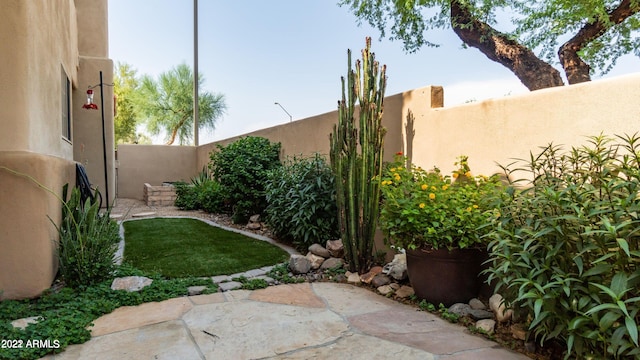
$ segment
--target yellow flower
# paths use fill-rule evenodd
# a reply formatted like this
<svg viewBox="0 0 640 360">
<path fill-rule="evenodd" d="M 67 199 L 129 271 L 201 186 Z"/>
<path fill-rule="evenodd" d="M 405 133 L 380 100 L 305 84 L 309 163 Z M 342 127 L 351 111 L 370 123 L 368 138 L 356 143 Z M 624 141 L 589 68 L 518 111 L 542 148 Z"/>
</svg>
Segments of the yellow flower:
<svg viewBox="0 0 640 360">
<path fill-rule="evenodd" d="M 466 209 L 468 212 L 472 211 L 472 209 L 473 208 L 469 207 Z"/>
<path fill-rule="evenodd" d="M 419 206 L 419 208 L 423 209 L 426 205 L 424 203 L 420 203 Z"/>
<path fill-rule="evenodd" d="M 447 185 L 443 185 L 442 188 L 443 191 L 445 191 L 450 187 Z"/>
<path fill-rule="evenodd" d="M 459 175 L 457 172 L 454 172 L 453 174 L 453 178 L 456 178 L 457 179 Z"/>
<path fill-rule="evenodd" d="M 477 209 L 478 207 L 479 206 L 475 204 L 471 207 L 473 207 L 473 209 Z"/>
<path fill-rule="evenodd" d="M 472 175 L 470 171 L 467 171 L 465 174 L 466 177 L 471 177 Z"/>
<path fill-rule="evenodd" d="M 397 174 L 394 174 L 394 178 L 396 181 L 400 181 L 400 179 L 401 179 L 399 174 L 395 173 Z"/>
<path fill-rule="evenodd" d="M 396 168 L 394 167 L 395 168 L 391 168 L 390 171 L 392 172 L 396 172 Z"/>
<path fill-rule="evenodd" d="M 429 185 L 423 184 L 421 187 L 422 190 L 427 190 L 428 186 Z"/>
<path fill-rule="evenodd" d="M 436 191 L 436 187 L 435 186 L 431 186 L 431 190 L 434 191 Z"/>
<path fill-rule="evenodd" d="M 430 193 L 429 195 L 429 199 L 434 200 L 436 196 L 434 193 Z"/>
</svg>

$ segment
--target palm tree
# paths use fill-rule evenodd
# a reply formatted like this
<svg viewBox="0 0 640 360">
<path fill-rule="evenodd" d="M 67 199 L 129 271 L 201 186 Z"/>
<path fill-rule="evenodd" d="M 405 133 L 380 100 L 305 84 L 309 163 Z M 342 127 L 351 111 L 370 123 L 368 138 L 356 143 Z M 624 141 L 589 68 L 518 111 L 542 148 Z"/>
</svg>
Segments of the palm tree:
<svg viewBox="0 0 640 360">
<path fill-rule="evenodd" d="M 190 67 L 183 63 L 168 71 L 163 73 L 155 80 L 149 76 L 144 76 L 141 83 L 140 109 L 146 118 L 147 131 L 156 136 L 163 130 L 167 132 L 166 145 L 173 144 L 177 137 L 180 145 L 190 143 L 193 138 L 193 73 Z M 199 96 L 199 129 L 214 129 L 216 122 L 226 111 L 224 94 L 205 92 L 200 91 Z M 198 79 L 200 88 L 204 82 L 204 78 L 200 73 Z"/>
</svg>

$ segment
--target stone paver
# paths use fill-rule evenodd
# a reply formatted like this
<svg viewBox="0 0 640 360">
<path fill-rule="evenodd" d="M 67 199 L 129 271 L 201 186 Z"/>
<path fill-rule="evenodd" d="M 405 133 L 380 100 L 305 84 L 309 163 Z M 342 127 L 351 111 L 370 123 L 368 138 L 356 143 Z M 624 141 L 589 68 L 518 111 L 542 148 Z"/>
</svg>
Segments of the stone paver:
<svg viewBox="0 0 640 360">
<path fill-rule="evenodd" d="M 304 283 L 273 286 L 256 291 L 239 290 L 180 298 L 132 307 L 123 307 L 96 320 L 92 339 L 84 344 L 71 346 L 63 353 L 46 357 L 50 359 L 253 359 L 322 359 L 327 358 L 362 359 L 492 360 L 529 359 L 525 356 L 512 352 L 486 339 L 471 334 L 463 327 L 449 323 L 434 315 L 383 297 L 365 289 L 345 284 L 327 283 Z"/>
</svg>

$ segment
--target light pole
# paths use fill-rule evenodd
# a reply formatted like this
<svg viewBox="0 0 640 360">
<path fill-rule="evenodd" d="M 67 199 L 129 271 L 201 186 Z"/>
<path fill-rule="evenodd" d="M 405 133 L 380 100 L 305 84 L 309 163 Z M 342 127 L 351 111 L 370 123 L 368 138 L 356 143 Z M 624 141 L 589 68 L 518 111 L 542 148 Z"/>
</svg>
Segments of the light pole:
<svg viewBox="0 0 640 360">
<path fill-rule="evenodd" d="M 279 102 L 275 102 L 274 104 L 280 106 L 285 113 L 290 117 L 290 122 L 292 121 L 292 117 L 289 113 Z"/>
<path fill-rule="evenodd" d="M 199 125 L 199 98 L 198 89 L 199 85 L 198 64 L 198 1 L 194 0 L 194 68 L 193 101 L 193 107 L 194 127 L 193 131 L 194 139 L 194 146 L 199 146 L 199 133 L 198 129 Z"/>
</svg>

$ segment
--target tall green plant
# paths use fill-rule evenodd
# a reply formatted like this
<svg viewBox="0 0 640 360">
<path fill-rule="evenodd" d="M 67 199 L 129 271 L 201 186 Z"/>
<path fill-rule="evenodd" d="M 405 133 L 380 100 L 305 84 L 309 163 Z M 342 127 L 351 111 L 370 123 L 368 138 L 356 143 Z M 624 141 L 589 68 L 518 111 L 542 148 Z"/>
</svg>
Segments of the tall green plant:
<svg viewBox="0 0 640 360">
<path fill-rule="evenodd" d="M 73 188 L 69 199 L 64 202 L 62 210 L 62 222 L 60 226 L 55 225 L 60 235 L 60 242 L 58 248 L 59 272 L 68 285 L 72 287 L 93 285 L 111 277 L 115 270 L 114 255 L 118 247 L 119 238 L 119 229 L 116 223 L 109 218 L 109 212 L 101 214 L 99 202 L 88 199 L 82 203 L 79 188 Z M 63 187 L 63 200 L 67 197 L 68 184 Z"/>
<path fill-rule="evenodd" d="M 566 344 L 566 358 L 627 359 L 640 357 L 638 327 L 640 320 L 640 138 L 636 136 L 621 136 L 615 139 L 604 136 L 594 136 L 589 139 L 589 145 L 575 148 L 567 152 L 557 146 L 549 145 L 541 152 L 504 169 L 509 177 L 517 172 L 524 172 L 521 182 L 528 186 L 523 189 L 513 187 L 500 206 L 500 216 L 489 236 L 492 241 L 489 245 L 493 265 L 489 270 L 489 277 L 497 282 L 498 289 L 512 305 L 517 316 L 528 321 L 529 332 L 537 341 L 556 340 Z"/>
<path fill-rule="evenodd" d="M 382 171 L 383 147 L 383 139 L 386 131 L 381 125 L 384 93 L 386 85 L 386 65 L 380 66 L 374 55 L 370 50 L 371 38 L 367 37 L 366 48 L 362 50 L 362 61 L 357 60 L 353 70 L 350 49 L 348 52 L 348 71 L 345 88 L 345 78 L 341 77 L 342 85 L 342 100 L 338 102 L 339 120 L 330 137 L 331 148 L 330 155 L 331 165 L 336 177 L 336 191 L 340 231 L 351 271 L 365 272 L 372 264 L 374 238 L 379 211 L 380 179 Z M 356 100 L 360 106 L 356 120 Z"/>
</svg>

